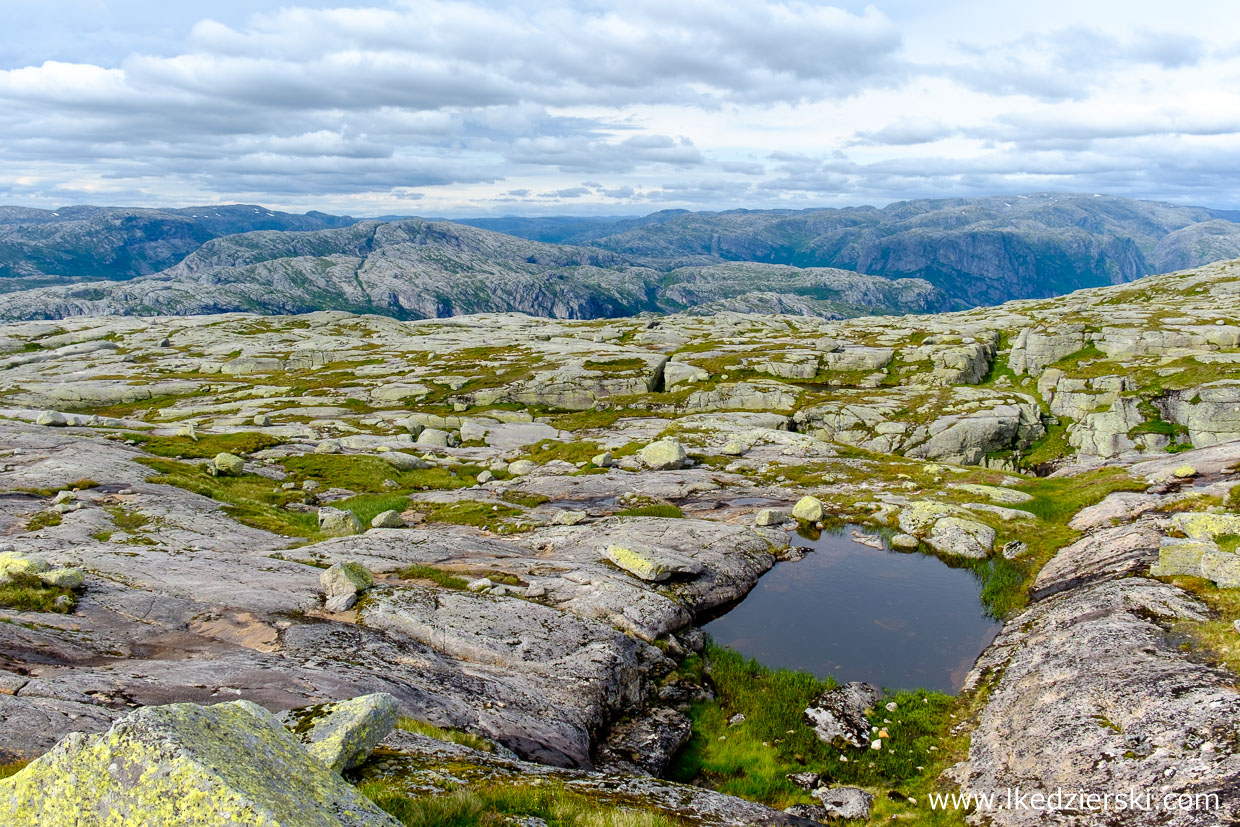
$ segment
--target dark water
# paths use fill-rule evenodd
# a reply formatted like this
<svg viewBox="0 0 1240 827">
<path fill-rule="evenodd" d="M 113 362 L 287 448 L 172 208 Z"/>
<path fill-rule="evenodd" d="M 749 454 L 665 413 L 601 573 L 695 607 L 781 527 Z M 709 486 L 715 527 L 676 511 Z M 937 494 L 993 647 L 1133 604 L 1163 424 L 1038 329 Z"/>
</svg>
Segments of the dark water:
<svg viewBox="0 0 1240 827">
<path fill-rule="evenodd" d="M 979 598 L 980 582 L 968 569 L 952 569 L 933 556 L 871 548 L 853 541 L 848 534 L 824 533 L 817 541 L 796 537 L 793 544 L 816 549 L 801 560 L 778 563 L 738 605 L 702 627 L 719 643 L 769 666 L 806 671 L 843 682 L 858 680 L 893 689 L 926 688 L 956 693 L 975 659 L 999 631 L 1000 624 L 984 614 Z"/>
</svg>

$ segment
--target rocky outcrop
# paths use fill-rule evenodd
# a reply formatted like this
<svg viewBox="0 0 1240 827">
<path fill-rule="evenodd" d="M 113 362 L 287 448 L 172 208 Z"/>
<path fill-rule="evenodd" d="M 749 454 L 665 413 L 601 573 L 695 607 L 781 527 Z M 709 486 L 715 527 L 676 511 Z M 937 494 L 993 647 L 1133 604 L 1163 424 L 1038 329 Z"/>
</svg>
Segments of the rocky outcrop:
<svg viewBox="0 0 1240 827">
<path fill-rule="evenodd" d="M 819 740 L 841 747 L 868 747 L 870 743 L 870 722 L 865 712 L 878 701 L 881 694 L 878 688 L 861 682 L 851 682 L 827 691 L 814 699 L 804 712 L 806 721 L 810 724 Z"/>
<path fill-rule="evenodd" d="M 0 781 L 0 818 L 11 827 L 57 827 L 81 824 L 157 824 L 172 827 L 235 824 L 303 824 L 309 827 L 392 827 L 398 823 L 311 755 L 269 712 L 245 700 L 205 707 L 187 703 L 134 710 L 101 735 L 72 734 L 12 778 Z"/>
</svg>

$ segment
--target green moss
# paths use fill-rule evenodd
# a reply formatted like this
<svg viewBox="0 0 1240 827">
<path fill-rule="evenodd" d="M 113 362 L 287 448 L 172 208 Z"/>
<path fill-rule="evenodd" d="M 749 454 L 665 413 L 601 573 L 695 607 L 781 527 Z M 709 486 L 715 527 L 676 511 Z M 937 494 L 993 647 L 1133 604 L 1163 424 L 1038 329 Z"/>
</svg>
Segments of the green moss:
<svg viewBox="0 0 1240 827">
<path fill-rule="evenodd" d="M 76 604 L 76 596 L 72 590 L 44 584 L 37 576 L 26 574 L 12 574 L 6 582 L 0 585 L 0 607 L 20 612 L 70 613 Z M 58 605 L 56 600 L 62 597 L 67 598 Z"/>
<path fill-rule="evenodd" d="M 684 518 L 684 513 L 681 508 L 673 504 L 654 504 L 627 509 L 617 512 L 615 516 L 626 517 L 648 517 L 671 518 Z"/>
<path fill-rule="evenodd" d="M 555 440 L 546 440 L 534 446 L 526 451 L 525 457 L 539 464 L 545 464 L 549 462 L 558 460 L 575 464 L 579 462 L 588 462 L 595 456 L 604 452 L 600 445 L 593 442 L 563 442 Z"/>
<path fill-rule="evenodd" d="M 401 569 L 396 573 L 400 578 L 408 580 L 427 580 L 433 582 L 442 587 L 455 590 L 463 590 L 467 588 L 467 581 L 444 570 L 430 565 L 420 564 L 414 564 Z"/>
<path fill-rule="evenodd" d="M 17 761 L 9 763 L 0 764 L 0 779 L 11 777 L 22 770 L 28 765 L 29 761 Z"/>
<path fill-rule="evenodd" d="M 512 823 L 511 818 L 539 818 L 552 827 L 677 827 L 685 822 L 647 810 L 602 804 L 591 796 L 554 783 L 528 783 L 506 784 L 494 782 L 439 795 L 415 797 L 400 792 L 393 786 L 380 781 L 368 781 L 358 785 L 360 791 L 407 827 L 495 827 Z"/>
<path fill-rule="evenodd" d="M 881 750 L 862 748 L 838 749 L 819 741 L 802 716 L 811 699 L 835 684 L 802 672 L 769 669 L 734 652 L 710 644 L 703 660 L 691 657 L 680 667 L 683 676 L 707 675 L 715 690 L 715 700 L 695 703 L 692 708 L 693 737 L 673 763 L 669 776 L 676 780 L 701 784 L 781 809 L 793 803 L 812 803 L 811 797 L 784 777 L 790 772 L 816 771 L 829 783 L 891 790 L 918 797 L 931 786 L 952 755 L 946 747 L 956 701 L 945 694 L 921 691 L 898 692 L 884 696 L 871 720 L 890 734 Z M 738 712 L 745 716 L 744 723 L 729 725 L 728 720 Z M 889 713 L 882 706 L 892 700 L 899 708 Z"/>
<path fill-rule="evenodd" d="M 437 503 L 415 502 L 414 507 L 426 514 L 428 521 L 483 527 L 489 530 L 495 528 L 507 531 L 515 530 L 514 526 L 506 525 L 505 521 L 523 514 L 520 509 L 480 501 L 459 501 L 451 503 Z"/>
<path fill-rule="evenodd" d="M 160 436 L 131 433 L 124 434 L 125 438 L 133 441 L 146 452 L 163 457 L 210 458 L 222 452 L 240 455 L 250 454 L 281 444 L 282 440 L 267 434 L 245 432 L 221 434 L 204 434 L 195 439 L 179 436 Z"/>
<path fill-rule="evenodd" d="M 328 487 L 337 487 L 364 493 L 393 493 L 384 482 L 392 479 L 397 485 L 396 491 L 455 489 L 472 485 L 481 469 L 470 465 L 465 465 L 453 470 L 439 467 L 406 471 L 401 471 L 385 461 L 374 456 L 334 454 L 308 454 L 284 459 L 282 463 L 292 481 L 300 484 L 309 479 Z"/>
<path fill-rule="evenodd" d="M 511 504 L 530 508 L 536 507 L 550 501 L 550 498 L 543 495 L 515 490 L 510 490 L 502 493 L 499 498 Z"/>
<path fill-rule="evenodd" d="M 613 360 L 586 360 L 582 366 L 587 370 L 609 373 L 629 373 L 647 369 L 647 362 L 639 358 L 633 357 Z"/>
<path fill-rule="evenodd" d="M 150 518 L 138 512 L 125 509 L 120 506 L 107 506 L 106 510 L 116 527 L 122 531 L 129 533 L 137 532 L 150 524 Z"/>
<path fill-rule="evenodd" d="M 62 522 L 62 516 L 59 512 L 52 510 L 37 513 L 27 521 L 26 530 L 31 532 L 40 530 L 46 528 L 60 525 Z"/>
<path fill-rule="evenodd" d="M 54 496 L 62 491 L 71 490 L 84 490 L 98 487 L 100 485 L 97 481 L 87 478 L 83 478 L 55 488 L 22 488 L 16 490 L 22 493 L 43 497 L 50 497 Z"/>
<path fill-rule="evenodd" d="M 397 720 L 396 729 L 427 736 L 439 740 L 464 746 L 483 752 L 492 753 L 496 751 L 494 743 L 483 737 L 458 729 L 440 727 L 424 721 L 402 716 Z"/>
</svg>

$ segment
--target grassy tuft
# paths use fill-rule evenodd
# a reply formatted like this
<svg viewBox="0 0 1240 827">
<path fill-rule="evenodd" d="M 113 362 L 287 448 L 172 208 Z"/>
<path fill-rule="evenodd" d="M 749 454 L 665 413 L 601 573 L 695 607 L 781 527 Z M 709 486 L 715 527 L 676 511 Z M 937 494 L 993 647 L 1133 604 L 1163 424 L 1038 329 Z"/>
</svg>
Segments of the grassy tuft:
<svg viewBox="0 0 1240 827">
<path fill-rule="evenodd" d="M 20 612 L 65 613 L 71 612 L 76 604 L 76 596 L 72 590 L 44 584 L 38 577 L 26 574 L 11 575 L 7 581 L 0 585 L 0 607 Z M 68 598 L 68 602 L 58 606 L 55 601 L 62 596 Z"/>
<path fill-rule="evenodd" d="M 653 504 L 628 509 L 617 512 L 615 516 L 626 517 L 682 518 L 686 515 L 681 508 L 673 504 Z"/>
<path fill-rule="evenodd" d="M 59 526 L 62 522 L 62 515 L 56 511 L 49 510 L 37 513 L 28 520 L 26 526 L 26 530 L 31 532 L 40 530 L 44 528 Z"/>
<path fill-rule="evenodd" d="M 427 736 L 439 740 L 464 746 L 480 751 L 490 753 L 496 752 L 494 743 L 483 737 L 463 730 L 440 727 L 430 723 L 412 718 L 403 716 L 398 719 L 396 726 L 397 729 Z"/>
<path fill-rule="evenodd" d="M 397 573 L 400 578 L 408 580 L 427 580 L 435 583 L 442 587 L 457 590 L 467 589 L 467 581 L 439 568 L 430 565 L 420 564 L 414 564 L 401 569 Z"/>
<path fill-rule="evenodd" d="M 26 767 L 31 762 L 25 761 L 17 761 L 9 763 L 0 764 L 0 779 L 11 777 Z"/>
<path fill-rule="evenodd" d="M 125 438 L 133 441 L 146 452 L 161 457 L 211 458 L 222 452 L 240 455 L 250 454 L 281 444 L 282 440 L 267 434 L 248 432 L 199 435 L 197 439 L 181 436 L 161 436 L 133 433 L 124 434 Z"/>
</svg>

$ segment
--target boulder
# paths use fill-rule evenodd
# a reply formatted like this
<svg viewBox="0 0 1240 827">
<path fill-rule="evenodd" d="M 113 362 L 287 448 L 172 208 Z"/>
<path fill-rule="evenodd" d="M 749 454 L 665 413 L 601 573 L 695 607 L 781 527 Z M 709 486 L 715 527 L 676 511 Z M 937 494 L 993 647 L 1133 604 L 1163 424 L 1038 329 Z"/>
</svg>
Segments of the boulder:
<svg viewBox="0 0 1240 827">
<path fill-rule="evenodd" d="M 1181 575 L 1202 576 L 1202 561 L 1206 554 L 1219 552 L 1218 546 L 1214 542 L 1184 538 L 1162 537 L 1160 541 L 1158 560 L 1150 567 L 1150 574 L 1157 577 Z"/>
<path fill-rule="evenodd" d="M 878 688 L 862 682 L 851 682 L 822 693 L 804 710 L 804 716 L 820 741 L 842 748 L 846 746 L 860 747 L 869 745 L 870 724 L 865 712 L 879 700 L 880 692 Z"/>
<path fill-rule="evenodd" d="M 40 581 L 49 586 L 74 590 L 79 590 L 85 587 L 85 577 L 82 569 L 77 567 L 63 567 L 47 570 L 37 575 Z"/>
<path fill-rule="evenodd" d="M 431 464 L 417 456 L 399 451 L 388 451 L 377 454 L 378 457 L 389 464 L 394 468 L 401 471 L 405 471 L 420 470 L 429 468 Z"/>
<path fill-rule="evenodd" d="M 0 822 L 9 827 L 66 827 L 85 824 L 156 825 L 163 827 L 221 827 L 244 824 L 259 825 L 294 824 L 304 827 L 395 827 L 398 823 L 310 754 L 275 716 L 252 702 L 242 700 L 206 707 L 190 704 L 143 707 L 118 720 L 107 732 L 93 735 L 71 733 L 50 751 L 11 778 L 0 782 Z"/>
<path fill-rule="evenodd" d="M 670 707 L 657 707 L 644 714 L 611 727 L 607 740 L 600 748 L 600 763 L 605 769 L 654 776 L 662 775 L 678 751 L 687 744 L 692 735 L 692 723 L 684 713 Z"/>
<path fill-rule="evenodd" d="M 644 549 L 640 551 L 620 545 L 611 545 L 603 552 L 603 556 L 619 567 L 643 580 L 657 582 L 666 580 L 675 574 L 697 575 L 703 571 L 702 565 L 690 557 L 665 549 Z"/>
<path fill-rule="evenodd" d="M 46 411 L 39 414 L 35 423 L 42 426 L 63 427 L 69 424 L 67 418 L 61 413 L 54 411 Z"/>
<path fill-rule="evenodd" d="M 507 468 L 508 473 L 513 476 L 523 476 L 528 474 L 537 468 L 537 464 L 530 460 L 518 460 L 509 464 Z"/>
<path fill-rule="evenodd" d="M 339 773 L 360 765 L 380 742 L 395 726 L 400 705 L 393 696 L 385 693 L 376 693 L 341 701 L 288 710 L 279 716 L 288 730 L 300 740 L 310 754 L 333 772 Z"/>
<path fill-rule="evenodd" d="M 993 528 L 977 521 L 956 517 L 946 517 L 936 521 L 926 540 L 927 544 L 939 553 L 978 559 L 987 557 L 993 548 L 996 533 Z"/>
<path fill-rule="evenodd" d="M 1173 516 L 1171 522 L 1172 528 L 1195 540 L 1213 541 L 1219 536 L 1231 534 L 1240 534 L 1240 515 L 1199 512 L 1180 512 Z"/>
<path fill-rule="evenodd" d="M 210 467 L 213 474 L 219 476 L 240 476 L 244 471 L 245 461 L 240 457 L 230 453 L 224 452 L 220 452 L 213 459 Z"/>
<path fill-rule="evenodd" d="M 28 555 L 18 552 L 0 552 L 0 581 L 8 580 L 15 576 L 36 576 L 51 569 L 49 565 L 43 558 Z"/>
<path fill-rule="evenodd" d="M 767 508 L 759 510 L 755 516 L 754 523 L 758 526 L 775 526 L 784 523 L 788 518 L 787 513 L 780 509 Z"/>
<path fill-rule="evenodd" d="M 375 528 L 402 528 L 407 527 L 399 512 L 395 510 L 387 510 L 375 516 L 371 521 L 371 526 Z"/>
<path fill-rule="evenodd" d="M 329 507 L 320 507 L 317 512 L 319 529 L 325 534 L 332 536 L 340 536 L 361 533 L 362 525 L 353 512 Z"/>
<path fill-rule="evenodd" d="M 858 788 L 848 787 L 836 787 L 832 788 L 820 788 L 811 794 L 821 802 L 829 818 L 847 820 L 866 820 L 870 818 L 873 796 L 869 793 Z"/>
<path fill-rule="evenodd" d="M 451 435 L 449 432 L 435 428 L 425 428 L 418 435 L 416 439 L 416 444 L 429 447 L 447 448 L 451 442 Z"/>
<path fill-rule="evenodd" d="M 642 463 L 653 470 L 669 470 L 682 468 L 687 457 L 687 453 L 681 443 L 673 439 L 662 439 L 647 445 L 640 450 L 638 455 Z"/>
<path fill-rule="evenodd" d="M 920 544 L 919 538 L 906 533 L 898 533 L 891 537 L 890 544 L 893 548 L 908 550 L 916 549 Z"/>
<path fill-rule="evenodd" d="M 816 522 L 822 520 L 825 514 L 825 510 L 822 501 L 815 497 L 811 496 L 805 496 L 796 503 L 792 511 L 792 516 L 796 519 L 805 522 Z"/>
<path fill-rule="evenodd" d="M 573 526 L 583 522 L 589 517 L 585 511 L 563 510 L 557 513 L 552 520 L 553 525 Z"/>
<path fill-rule="evenodd" d="M 352 560 L 334 564 L 320 574 L 320 580 L 326 599 L 326 608 L 330 611 L 345 611 L 352 607 L 361 593 L 373 586 L 373 577 L 370 571 L 360 563 Z"/>
</svg>

